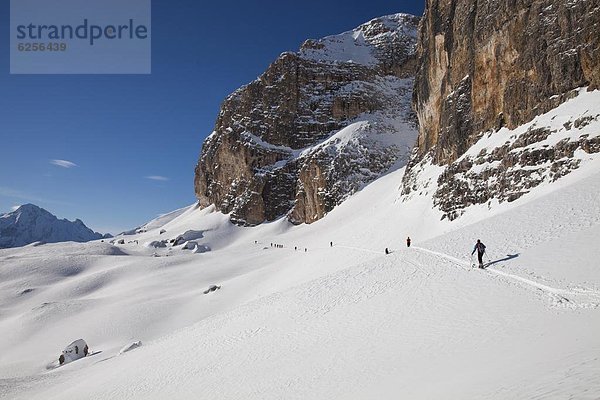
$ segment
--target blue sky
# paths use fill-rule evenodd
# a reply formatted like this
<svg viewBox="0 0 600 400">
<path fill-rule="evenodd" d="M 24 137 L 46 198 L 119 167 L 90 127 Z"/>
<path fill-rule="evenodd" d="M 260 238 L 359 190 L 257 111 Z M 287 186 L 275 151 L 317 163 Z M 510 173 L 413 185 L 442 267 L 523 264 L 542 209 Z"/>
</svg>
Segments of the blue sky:
<svg viewBox="0 0 600 400">
<path fill-rule="evenodd" d="M 305 39 L 322 37 L 348 30 L 375 17 L 397 12 L 422 13 L 425 2 L 377 0 L 364 1 L 330 0 L 298 2 L 268 1 L 238 1 L 214 2 L 153 0 L 152 5 L 152 75 L 9 75 L 9 1 L 0 2 L 0 75 L 0 213 L 10 211 L 14 205 L 33 203 L 45 208 L 60 218 L 81 219 L 94 230 L 114 233 L 137 226 L 160 214 L 194 203 L 193 174 L 203 139 L 211 132 L 222 100 L 237 87 L 256 79 L 281 52 L 297 49 Z"/>
</svg>

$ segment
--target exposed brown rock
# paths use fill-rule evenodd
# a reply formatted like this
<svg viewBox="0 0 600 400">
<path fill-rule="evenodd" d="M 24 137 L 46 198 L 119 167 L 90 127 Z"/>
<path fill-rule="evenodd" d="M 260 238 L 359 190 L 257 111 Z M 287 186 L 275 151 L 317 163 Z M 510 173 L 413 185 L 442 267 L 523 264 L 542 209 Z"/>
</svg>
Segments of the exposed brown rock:
<svg viewBox="0 0 600 400">
<path fill-rule="evenodd" d="M 415 84 L 414 99 L 420 126 L 417 157 L 422 158 L 428 151 L 433 151 L 435 163 L 444 164 L 454 161 L 475 141 L 478 133 L 506 126 L 514 128 L 555 107 L 567 98 L 572 89 L 584 86 L 598 87 L 600 80 L 600 1 L 514 0 L 500 2 L 493 0 L 428 0 L 420 29 L 418 49 L 419 65 Z"/>
<path fill-rule="evenodd" d="M 426 9 L 419 28 L 418 63 L 413 99 L 419 122 L 418 143 L 403 179 L 403 195 L 424 190 L 419 174 L 428 162 L 446 167 L 437 182 L 433 203 L 450 219 L 456 218 L 470 205 L 486 203 L 491 200 L 514 201 L 545 180 L 555 181 L 579 166 L 580 160 L 573 156 L 576 149 L 590 153 L 598 151 L 596 144 L 598 137 L 589 138 L 584 135 L 575 140 L 565 140 L 556 144 L 529 146 L 543 141 L 554 132 L 547 126 L 532 126 L 515 140 L 481 152 L 475 157 L 464 153 L 486 135 L 493 135 L 502 128 L 514 129 L 557 107 L 562 103 L 578 95 L 578 88 L 588 86 L 588 90 L 600 87 L 600 1 L 516 0 L 427 0 Z M 562 129 L 577 137 L 576 131 L 597 120 L 598 115 L 584 115 L 572 121 L 565 122 Z"/>
<path fill-rule="evenodd" d="M 532 127 L 513 141 L 496 148 L 488 153 L 479 153 L 476 158 L 467 155 L 448 165 L 438 179 L 438 188 L 434 195 L 434 203 L 444 214 L 444 218 L 454 219 L 460 216 L 466 207 L 487 202 L 493 199 L 501 203 L 505 201 L 511 202 L 519 198 L 544 181 L 554 182 L 579 167 L 581 160 L 575 157 L 575 152 L 580 149 L 589 154 L 600 152 L 600 136 L 590 137 L 585 133 L 576 140 L 565 138 L 552 145 L 530 146 L 542 142 L 555 132 L 546 127 Z M 487 164 L 488 168 L 481 171 L 472 170 L 472 166 Z M 594 115 L 585 120 L 596 121 L 600 119 L 600 115 Z M 576 132 L 580 128 L 572 127 L 572 132 Z"/>
<path fill-rule="evenodd" d="M 223 103 L 212 135 L 206 139 L 195 172 L 195 192 L 201 206 L 216 205 L 218 210 L 229 214 L 233 222 L 245 225 L 254 225 L 286 215 L 295 223 L 312 222 L 322 217 L 349 195 L 384 172 L 399 160 L 405 160 L 409 147 L 379 144 L 377 136 L 399 134 L 397 124 L 385 123 L 394 119 L 407 127 L 409 137 L 416 136 L 414 115 L 410 107 L 415 59 L 417 17 L 398 14 L 373 20 L 350 32 L 318 40 L 307 40 L 298 53 L 283 53 L 258 79 L 232 93 Z M 350 139 L 324 141 L 344 128 L 361 121 L 367 121 L 364 128 L 365 136 L 355 135 Z"/>
</svg>

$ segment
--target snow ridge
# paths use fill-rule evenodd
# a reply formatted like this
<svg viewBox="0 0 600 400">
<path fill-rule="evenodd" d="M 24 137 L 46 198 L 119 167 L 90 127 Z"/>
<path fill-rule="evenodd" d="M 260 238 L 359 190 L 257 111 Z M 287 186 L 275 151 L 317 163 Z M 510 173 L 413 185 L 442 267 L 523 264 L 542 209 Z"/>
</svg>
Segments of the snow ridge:
<svg viewBox="0 0 600 400">
<path fill-rule="evenodd" d="M 303 44 L 299 53 L 302 58 L 314 61 L 336 63 L 354 63 L 372 67 L 381 62 L 381 51 L 384 51 L 385 43 L 389 43 L 391 40 L 401 38 L 406 41 L 406 46 L 416 47 L 417 27 L 410 23 L 415 17 L 409 14 L 399 13 L 374 19 L 350 31 L 316 40 L 308 40 Z"/>
</svg>

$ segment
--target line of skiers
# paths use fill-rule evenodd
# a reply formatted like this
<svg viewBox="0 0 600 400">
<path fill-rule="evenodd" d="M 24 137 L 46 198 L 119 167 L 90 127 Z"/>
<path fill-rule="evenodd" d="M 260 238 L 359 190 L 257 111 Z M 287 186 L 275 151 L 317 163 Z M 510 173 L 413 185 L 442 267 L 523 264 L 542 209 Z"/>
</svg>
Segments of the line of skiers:
<svg viewBox="0 0 600 400">
<path fill-rule="evenodd" d="M 480 239 L 478 239 L 471 254 L 472 257 L 476 251 L 477 253 L 479 268 L 484 268 L 483 257 L 485 253 L 486 246 L 482 243 Z M 271 243 L 271 247 L 280 248 L 284 248 L 284 245 Z M 411 238 L 407 236 L 406 242 L 406 246 L 409 247 L 411 246 Z M 386 247 L 384 251 L 386 255 L 392 252 Z M 296 252 L 299 248 L 295 245 L 294 249 Z M 330 247 L 333 247 L 333 241 L 330 242 Z M 307 248 L 304 248 L 304 251 L 307 252 Z M 257 241 L 254 242 L 257 243 Z"/>
<path fill-rule="evenodd" d="M 475 252 L 477 252 L 478 262 L 478 264 L 479 268 L 483 269 L 484 268 L 483 257 L 485 253 L 486 247 L 481 241 L 482 240 L 478 239 L 471 254 L 472 257 Z M 407 247 L 410 247 L 411 243 L 411 241 L 410 237 L 407 237 L 406 242 Z M 385 253 L 386 255 L 391 253 L 391 251 L 387 248 L 385 248 Z"/>
<path fill-rule="evenodd" d="M 410 237 L 407 237 L 406 242 L 406 246 L 409 247 L 410 247 L 411 243 L 411 241 Z M 392 252 L 388 249 L 390 248 L 385 248 L 384 252 L 386 253 L 384 254 L 389 254 Z M 333 247 L 333 242 L 330 242 L 330 247 Z"/>
<path fill-rule="evenodd" d="M 270 247 L 277 248 L 284 248 L 284 245 L 282 244 L 270 243 Z M 303 249 L 296 246 L 294 246 L 294 250 L 296 251 L 300 250 L 301 251 Z M 304 252 L 307 252 L 307 248 L 304 248 Z M 256 244 L 259 242 L 255 241 L 255 245 Z"/>
<path fill-rule="evenodd" d="M 410 237 L 407 237 L 406 242 L 406 246 L 409 247 L 411 246 L 411 241 Z M 391 251 L 387 248 L 386 247 L 384 251 L 386 255 L 391 253 Z"/>
</svg>

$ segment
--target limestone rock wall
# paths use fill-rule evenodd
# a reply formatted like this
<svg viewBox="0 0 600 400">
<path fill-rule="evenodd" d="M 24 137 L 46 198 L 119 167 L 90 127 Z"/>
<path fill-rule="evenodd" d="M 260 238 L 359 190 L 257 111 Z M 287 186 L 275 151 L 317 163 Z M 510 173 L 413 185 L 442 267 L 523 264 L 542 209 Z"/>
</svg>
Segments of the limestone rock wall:
<svg viewBox="0 0 600 400">
<path fill-rule="evenodd" d="M 558 114 L 547 114 L 572 100 L 584 104 L 584 109 L 567 111 L 577 120 L 590 117 L 596 121 L 598 108 L 588 102 L 582 91 L 592 92 L 600 87 L 600 0 L 427 0 L 425 12 L 420 24 L 417 51 L 418 64 L 412 101 L 419 120 L 418 142 L 403 179 L 402 192 L 406 198 L 436 187 L 433 197 L 434 205 L 442 211 L 444 218 L 457 219 L 469 206 L 516 200 L 539 185 L 559 179 L 579 167 L 586 154 L 598 153 L 598 132 L 589 127 L 582 130 L 572 122 L 556 126 L 541 115 L 569 118 Z M 435 183 L 425 183 L 427 166 L 436 165 L 444 169 Z M 470 149 L 482 147 L 482 143 L 490 144 L 479 152 L 470 155 Z M 504 135 L 509 135 L 504 143 L 495 143 Z"/>
<path fill-rule="evenodd" d="M 600 80 L 600 0 L 561 1 L 557 0 L 428 0 L 420 28 L 418 48 L 418 69 L 415 82 L 414 101 L 419 121 L 418 157 L 422 158 L 427 152 L 432 151 L 436 164 L 447 164 L 457 159 L 472 144 L 478 133 L 506 126 L 512 129 L 553 108 L 565 100 L 564 96 L 571 90 L 582 86 L 599 87 Z"/>
<path fill-rule="evenodd" d="M 254 225 L 287 215 L 293 223 L 310 223 L 322 217 L 348 196 L 399 162 L 405 162 L 416 137 L 416 118 L 410 105 L 415 67 L 416 35 L 419 18 L 404 13 L 374 19 L 351 31 L 317 40 L 307 40 L 298 52 L 287 52 L 278 57 L 259 78 L 231 94 L 223 103 L 212 134 L 205 140 L 195 172 L 195 192 L 201 206 L 216 205 L 218 210 L 229 214 L 232 221 L 242 225 Z"/>
</svg>

